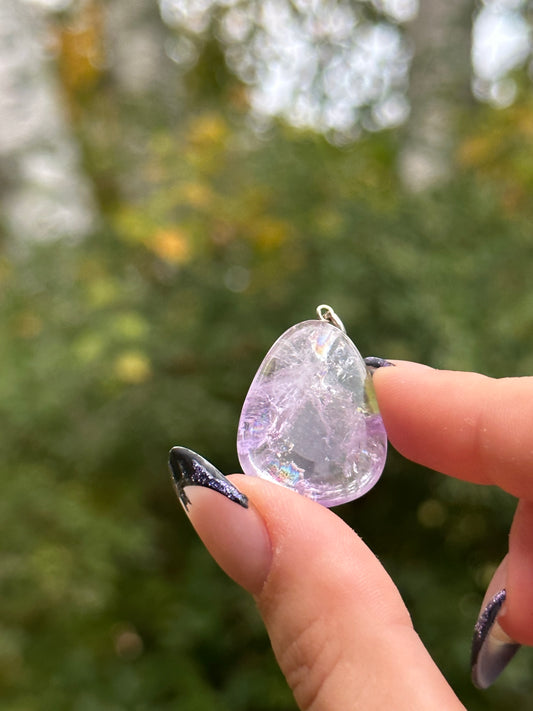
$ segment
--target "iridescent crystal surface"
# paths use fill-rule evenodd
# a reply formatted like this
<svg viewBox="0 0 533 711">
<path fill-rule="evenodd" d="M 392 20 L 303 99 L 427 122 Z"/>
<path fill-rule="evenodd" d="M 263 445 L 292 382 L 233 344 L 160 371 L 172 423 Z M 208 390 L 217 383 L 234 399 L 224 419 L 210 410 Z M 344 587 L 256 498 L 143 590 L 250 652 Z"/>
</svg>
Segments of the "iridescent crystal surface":
<svg viewBox="0 0 533 711">
<path fill-rule="evenodd" d="M 244 403 L 239 424 L 237 446 L 240 463 L 246 474 L 258 476 L 288 487 L 327 506 L 334 506 L 360 497 L 378 481 L 384 467 L 387 449 L 387 439 L 383 422 L 378 410 L 370 375 L 357 348 L 343 331 L 325 321 L 312 320 L 297 324 L 284 333 L 269 350 L 254 379 Z"/>
</svg>

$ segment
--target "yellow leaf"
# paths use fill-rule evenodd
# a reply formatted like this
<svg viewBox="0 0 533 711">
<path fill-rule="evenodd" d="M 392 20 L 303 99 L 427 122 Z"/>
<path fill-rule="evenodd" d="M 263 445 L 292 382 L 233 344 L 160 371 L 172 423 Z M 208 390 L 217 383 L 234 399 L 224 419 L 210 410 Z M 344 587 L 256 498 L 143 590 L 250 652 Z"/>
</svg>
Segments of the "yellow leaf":
<svg viewBox="0 0 533 711">
<path fill-rule="evenodd" d="M 156 232 L 153 238 L 149 243 L 150 248 L 162 259 L 173 264 L 182 264 L 186 262 L 190 259 L 190 249 L 188 239 L 184 232 L 177 228 L 162 229 Z"/>
<path fill-rule="evenodd" d="M 124 240 L 131 242 L 144 242 L 146 239 L 146 235 L 150 233 L 153 229 L 153 223 L 147 217 L 144 211 L 140 208 L 130 205 L 124 205 L 115 213 L 114 220 L 115 225 L 121 236 Z"/>
<path fill-rule="evenodd" d="M 82 8 L 74 19 L 68 26 L 61 28 L 58 39 L 59 45 L 59 67 L 63 82 L 68 92 L 84 91 L 93 87 L 100 76 L 105 62 L 104 39 L 104 24 L 103 11 L 100 3 L 93 0 L 83 4 Z"/>
<path fill-rule="evenodd" d="M 205 207 L 212 201 L 213 197 L 212 193 L 208 186 L 197 182 L 183 184 L 181 192 L 182 197 L 186 204 L 196 208 L 200 208 Z"/>
<path fill-rule="evenodd" d="M 152 370 L 150 360 L 143 352 L 134 350 L 123 352 L 115 361 L 113 370 L 117 379 L 124 383 L 131 384 L 139 384 L 145 381 L 151 376 Z"/>
<path fill-rule="evenodd" d="M 191 143 L 200 148 L 223 143 L 228 133 L 228 127 L 223 117 L 216 113 L 206 113 L 194 119 L 190 128 L 188 138 Z"/>
<path fill-rule="evenodd" d="M 136 340 L 145 336 L 148 331 L 148 322 L 138 313 L 132 311 L 130 312 L 124 312 L 115 316 L 112 323 L 114 333 L 128 340 Z"/>
<path fill-rule="evenodd" d="M 288 238 L 290 231 L 290 227 L 288 223 L 279 219 L 266 216 L 255 220 L 251 226 L 251 236 L 259 248 L 265 250 L 273 250 L 280 247 Z"/>
<path fill-rule="evenodd" d="M 105 347 L 105 342 L 100 334 L 90 332 L 85 334 L 75 341 L 73 345 L 73 350 L 76 358 L 84 365 L 90 364 L 98 359 L 104 351 Z"/>
<path fill-rule="evenodd" d="M 102 277 L 95 278 L 87 284 L 87 292 L 89 301 L 92 306 L 99 308 L 113 303 L 120 296 L 120 288 L 116 280 L 108 276 L 100 276 Z"/>
<path fill-rule="evenodd" d="M 459 148 L 458 155 L 460 163 L 466 167 L 474 167 L 482 165 L 491 159 L 493 155 L 494 143 L 491 135 L 478 135 L 466 139 Z"/>
</svg>

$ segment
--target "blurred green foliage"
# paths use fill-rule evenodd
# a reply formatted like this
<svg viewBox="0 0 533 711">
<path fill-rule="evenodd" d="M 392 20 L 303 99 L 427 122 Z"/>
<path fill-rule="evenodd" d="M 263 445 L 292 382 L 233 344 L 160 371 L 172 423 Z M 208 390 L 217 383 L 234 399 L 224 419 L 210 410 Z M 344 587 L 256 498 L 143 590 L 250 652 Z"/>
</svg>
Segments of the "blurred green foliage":
<svg viewBox="0 0 533 711">
<path fill-rule="evenodd" d="M 313 315 L 317 303 L 332 303 L 362 353 L 418 360 L 440 367 L 484 372 L 493 376 L 533 373 L 532 188 L 533 105 L 527 95 L 506 111 L 476 108 L 458 146 L 458 170 L 453 183 L 420 195 L 404 193 L 394 170 L 401 133 L 370 134 L 348 148 L 336 148 L 319 136 L 278 125 L 259 135 L 249 130 L 240 86 L 228 74 L 216 83 L 200 60 L 186 110 L 177 120 L 163 107 L 156 111 L 146 97 L 124 99 L 100 76 L 71 73 L 65 85 L 86 168 L 99 200 L 100 227 L 82 243 L 5 244 L 0 261 L 0 407 L 1 437 L 0 688 L 1 707 L 13 711 L 165 711 L 281 711 L 295 709 L 251 600 L 219 571 L 198 542 L 175 501 L 166 470 L 166 453 L 174 443 L 192 447 L 229 472 L 237 469 L 235 434 L 241 403 L 262 356 L 282 330 Z M 529 709 L 532 658 L 523 651 L 491 692 L 476 692 L 469 682 L 469 640 L 484 588 L 504 552 L 514 501 L 499 492 L 449 480 L 411 464 L 392 451 L 382 483 L 363 499 L 338 511 L 364 537 L 397 582 L 424 641 L 469 710 Z"/>
</svg>

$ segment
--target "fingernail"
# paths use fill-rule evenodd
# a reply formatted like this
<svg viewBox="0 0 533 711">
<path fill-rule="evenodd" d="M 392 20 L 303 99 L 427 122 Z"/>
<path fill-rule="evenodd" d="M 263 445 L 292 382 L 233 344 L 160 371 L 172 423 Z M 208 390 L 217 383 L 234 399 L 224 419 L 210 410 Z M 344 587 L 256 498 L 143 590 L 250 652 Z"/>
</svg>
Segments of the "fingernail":
<svg viewBox="0 0 533 711">
<path fill-rule="evenodd" d="M 198 454 L 187 448 L 176 446 L 170 450 L 168 463 L 178 497 L 187 512 L 190 500 L 184 488 L 191 486 L 199 486 L 208 488 L 224 495 L 230 500 L 236 502 L 247 509 L 248 503 L 247 497 L 238 490 L 224 475 L 209 462 Z"/>
<path fill-rule="evenodd" d="M 475 686 L 480 689 L 486 689 L 494 682 L 515 655 L 521 645 L 512 640 L 502 629 L 497 619 L 506 598 L 506 589 L 501 589 L 490 600 L 480 614 L 475 626 L 472 644 L 471 660 L 472 672 L 472 680 Z"/>
<path fill-rule="evenodd" d="M 389 367 L 394 367 L 394 363 L 379 357 L 370 356 L 363 359 L 370 373 L 373 374 L 378 368 Z"/>
<path fill-rule="evenodd" d="M 203 457 L 185 448 L 175 447 L 170 451 L 169 464 L 178 496 L 194 528 L 206 547 L 220 567 L 236 582 L 252 594 L 258 594 L 262 588 L 270 570 L 272 558 L 272 549 L 269 534 L 262 518 L 257 510 L 236 486 Z"/>
</svg>

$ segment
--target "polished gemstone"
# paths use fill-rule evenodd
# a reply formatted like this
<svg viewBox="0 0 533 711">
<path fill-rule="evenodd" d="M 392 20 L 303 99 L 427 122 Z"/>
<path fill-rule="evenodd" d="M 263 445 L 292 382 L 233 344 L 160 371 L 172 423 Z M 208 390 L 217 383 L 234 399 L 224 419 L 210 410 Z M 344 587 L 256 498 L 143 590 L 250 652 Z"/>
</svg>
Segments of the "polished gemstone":
<svg viewBox="0 0 533 711">
<path fill-rule="evenodd" d="M 379 479 L 386 459 L 387 439 L 383 422 L 378 410 L 371 377 L 357 348 L 341 329 L 324 320 L 312 320 L 297 324 L 284 333 L 271 348 L 257 372 L 244 403 L 239 424 L 237 446 L 240 463 L 246 474 L 258 476 L 288 487 L 327 506 L 334 506 L 358 498 L 368 491 Z"/>
</svg>

